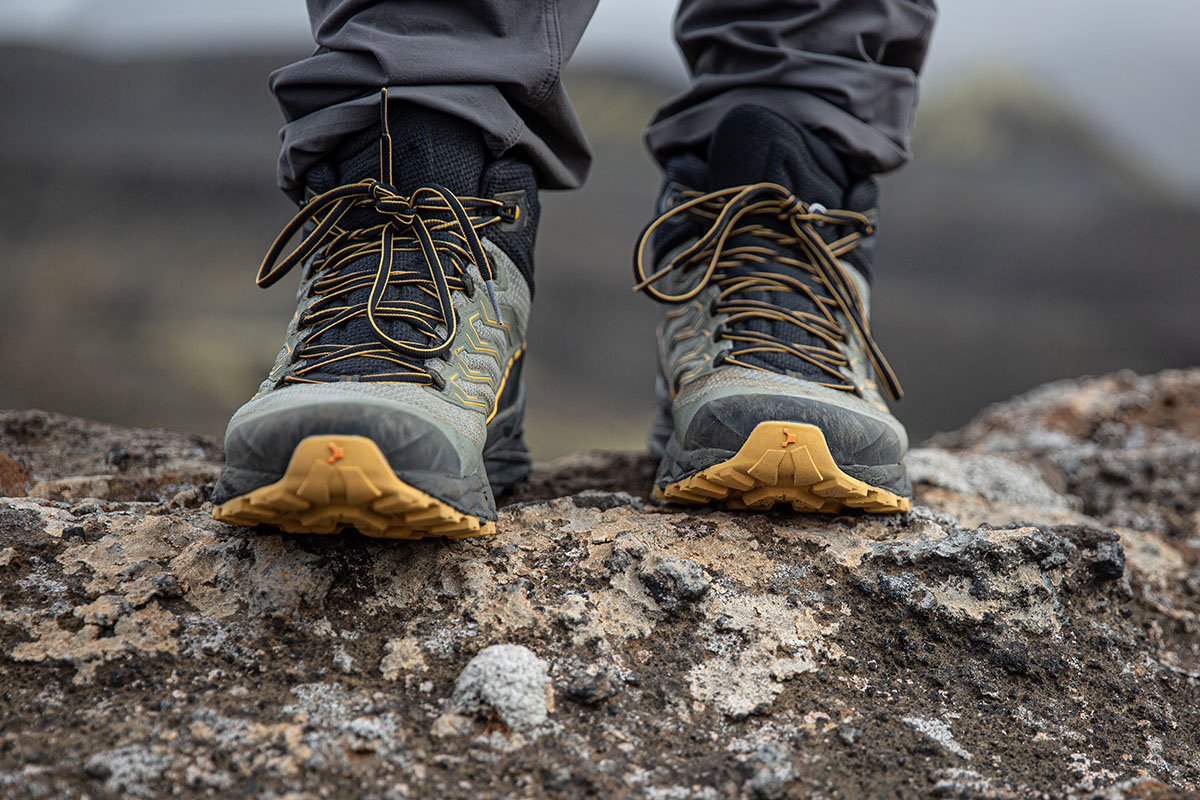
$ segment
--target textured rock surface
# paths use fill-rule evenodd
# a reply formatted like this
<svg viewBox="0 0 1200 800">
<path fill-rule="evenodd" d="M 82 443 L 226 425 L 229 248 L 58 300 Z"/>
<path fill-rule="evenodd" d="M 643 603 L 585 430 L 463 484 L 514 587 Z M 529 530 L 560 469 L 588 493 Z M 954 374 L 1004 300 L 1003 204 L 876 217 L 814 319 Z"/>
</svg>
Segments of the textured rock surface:
<svg viewBox="0 0 1200 800">
<path fill-rule="evenodd" d="M 966 428 L 912 454 L 919 505 L 904 517 L 760 515 L 658 507 L 644 497 L 653 464 L 631 454 L 581 454 L 542 467 L 501 512 L 501 534 L 488 539 L 407 543 L 343 537 L 290 537 L 223 526 L 210 520 L 206 494 L 220 458 L 214 441 L 161 432 L 130 431 L 34 412 L 6 412 L 0 424 L 0 797 L 214 796 L 779 798 L 884 796 L 1165 798 L 1187 796 L 1200 782 L 1200 483 L 1200 370 L 1058 383 L 987 410 Z"/>
</svg>

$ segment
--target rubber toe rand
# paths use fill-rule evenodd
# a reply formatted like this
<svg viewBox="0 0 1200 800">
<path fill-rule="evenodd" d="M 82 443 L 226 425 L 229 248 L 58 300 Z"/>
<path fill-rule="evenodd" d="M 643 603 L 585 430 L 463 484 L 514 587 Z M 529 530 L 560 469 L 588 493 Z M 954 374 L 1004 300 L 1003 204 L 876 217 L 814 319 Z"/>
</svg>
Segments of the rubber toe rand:
<svg viewBox="0 0 1200 800">
<path fill-rule="evenodd" d="M 732 509 L 770 509 L 776 502 L 789 503 L 796 511 L 837 512 L 849 507 L 877 513 L 905 512 L 912 506 L 909 498 L 866 483 L 843 472 L 834 461 L 821 430 L 813 425 L 774 421 L 759 423 L 741 448 L 732 458 L 702 470 L 682 480 L 655 489 L 655 496 L 669 501 L 688 504 L 717 503 Z"/>
<path fill-rule="evenodd" d="M 444 502 L 405 483 L 396 476 L 378 446 L 371 439 L 359 436 L 324 435 L 307 437 L 296 446 L 283 478 L 213 508 L 213 517 L 219 521 L 240 525 L 270 524 L 290 533 L 334 533 L 347 525 L 370 537 L 417 539 L 428 537 L 464 538 L 495 533 L 495 523 L 458 511 Z"/>
</svg>

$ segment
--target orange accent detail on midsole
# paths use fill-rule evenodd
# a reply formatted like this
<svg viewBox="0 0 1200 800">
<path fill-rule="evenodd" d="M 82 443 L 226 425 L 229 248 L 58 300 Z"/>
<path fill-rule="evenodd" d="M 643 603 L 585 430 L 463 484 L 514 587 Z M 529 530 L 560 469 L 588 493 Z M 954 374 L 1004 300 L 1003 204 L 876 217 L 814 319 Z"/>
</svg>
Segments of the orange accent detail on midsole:
<svg viewBox="0 0 1200 800">
<path fill-rule="evenodd" d="M 797 511 L 834 513 L 849 507 L 877 513 L 903 512 L 911 509 L 911 499 L 866 483 L 843 472 L 833 459 L 822 431 L 814 425 L 769 421 L 758 424 L 736 454 L 728 460 L 702 470 L 687 478 L 655 489 L 657 498 L 685 504 L 717 503 L 733 509 L 769 509 L 777 503 L 788 503 Z"/>
<path fill-rule="evenodd" d="M 289 533 L 334 533 L 345 527 L 353 527 L 369 537 L 416 539 L 443 536 L 456 539 L 495 533 L 495 523 L 462 512 L 399 479 L 376 444 L 365 436 L 308 436 L 296 446 L 283 478 L 214 507 L 213 518 L 225 523 L 250 526 L 270 523 Z"/>
</svg>

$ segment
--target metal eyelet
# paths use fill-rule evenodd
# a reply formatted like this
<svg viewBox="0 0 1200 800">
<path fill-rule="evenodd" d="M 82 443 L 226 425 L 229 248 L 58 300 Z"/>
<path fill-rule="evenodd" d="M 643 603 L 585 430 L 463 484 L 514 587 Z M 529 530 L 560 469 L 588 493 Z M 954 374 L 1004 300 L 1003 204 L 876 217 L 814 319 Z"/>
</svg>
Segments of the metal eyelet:
<svg viewBox="0 0 1200 800">
<path fill-rule="evenodd" d="M 825 214 L 828 210 L 823 204 L 817 203 L 813 203 L 808 206 L 808 214 L 814 215 Z M 821 227 L 825 226 L 827 223 L 823 220 L 817 220 L 813 222 L 814 226 Z"/>
<path fill-rule="evenodd" d="M 496 227 L 500 232 L 509 233 L 518 233 L 525 229 L 529 216 L 528 209 L 529 199 L 524 189 L 497 193 L 492 197 L 503 205 L 495 213 L 500 219 L 500 223 Z"/>
</svg>

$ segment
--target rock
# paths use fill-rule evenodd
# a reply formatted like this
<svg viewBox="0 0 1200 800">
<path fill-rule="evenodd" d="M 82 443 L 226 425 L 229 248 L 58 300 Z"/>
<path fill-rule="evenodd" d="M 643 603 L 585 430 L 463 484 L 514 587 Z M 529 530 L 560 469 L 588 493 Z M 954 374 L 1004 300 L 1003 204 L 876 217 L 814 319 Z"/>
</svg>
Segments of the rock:
<svg viewBox="0 0 1200 800">
<path fill-rule="evenodd" d="M 584 673 L 578 676 L 569 684 L 565 688 L 564 693 L 567 698 L 586 705 L 596 705 L 617 694 L 619 690 L 619 686 L 605 670 L 590 674 Z"/>
<path fill-rule="evenodd" d="M 950 724 L 945 720 L 933 718 L 933 719 L 917 716 L 904 717 L 902 721 L 947 752 L 969 761 L 973 759 L 973 755 L 955 740 Z"/>
<path fill-rule="evenodd" d="M 1112 525 L 1155 530 L 1182 538 L 1200 536 L 1200 423 L 1195 412 L 1200 405 L 1200 369 L 1166 371 L 1150 377 L 1126 372 L 1095 378 L 1054 382 L 986 410 L 960 431 L 935 437 L 934 444 L 961 452 L 993 454 L 1024 463 L 1039 463 L 1050 469 L 1066 493 L 1079 499 L 1083 511 Z"/>
<path fill-rule="evenodd" d="M 959 453 L 927 448 L 914 448 L 903 458 L 913 483 L 923 483 L 964 494 L 976 494 L 996 504 L 1051 510 L 1070 510 L 1075 504 L 1072 498 L 1059 493 L 1049 486 L 1033 467 L 993 455 L 983 454 Z"/>
<path fill-rule="evenodd" d="M 1181 798 L 1192 800 L 1198 796 L 1196 792 L 1182 792 L 1171 786 L 1153 778 L 1138 778 L 1124 781 L 1099 791 L 1072 796 L 1072 800 L 1177 800 Z"/>
<path fill-rule="evenodd" d="M 1123 549 L 1118 541 L 1105 541 L 1096 546 L 1094 558 L 1089 562 L 1089 568 L 1099 580 L 1114 580 L 1120 578 L 1124 573 L 1126 560 Z"/>
<path fill-rule="evenodd" d="M 773 800 L 783 795 L 794 773 L 793 757 L 789 748 L 777 742 L 768 742 L 754 751 L 745 763 L 749 776 L 743 788 L 751 797 L 766 800 Z"/>
<path fill-rule="evenodd" d="M 392 638 L 386 642 L 385 649 L 386 654 L 380 662 L 380 671 L 387 680 L 394 681 L 403 675 L 423 672 L 427 667 L 424 655 L 419 640 L 414 637 Z"/>
<path fill-rule="evenodd" d="M 479 540 L 399 542 L 357 536 L 289 536 L 216 524 L 208 498 L 221 459 L 218 442 L 180 434 L 123 429 L 37 412 L 0 412 L 0 691 L 0 795 L 18 797 L 309 796 L 381 798 L 478 796 L 679 798 L 844 796 L 1185 798 L 1200 785 L 1200 486 L 1200 370 L 1061 382 L 987 409 L 972 423 L 913 452 L 916 506 L 901 516 L 758 514 L 660 506 L 646 494 L 656 465 L 645 454 L 585 453 L 536 467 L 530 481 L 501 503 L 498 535 Z"/>
<path fill-rule="evenodd" d="M 19 461 L 11 456 L 0 453 L 0 494 L 7 496 L 24 496 L 27 490 L 33 482 L 26 467 Z"/>
<path fill-rule="evenodd" d="M 702 598 L 710 589 L 710 582 L 703 569 L 696 563 L 687 559 L 672 556 L 654 555 L 653 557 L 640 561 L 636 569 L 636 574 L 649 595 L 661 608 L 673 611 L 683 605 L 694 603 Z"/>
<path fill-rule="evenodd" d="M 519 732 L 529 731 L 545 722 L 548 714 L 547 697 L 548 685 L 547 664 L 527 648 L 519 645 L 493 645 L 479 652 L 466 666 L 456 682 L 451 704 L 458 711 L 487 716 L 494 715 L 511 730 Z"/>
<path fill-rule="evenodd" d="M 470 717 L 453 713 L 446 713 L 437 717 L 432 724 L 430 734 L 436 738 L 442 739 L 467 735 L 474 730 L 474 720 Z"/>
<path fill-rule="evenodd" d="M 625 506 L 641 510 L 644 506 L 644 501 L 640 498 L 623 491 L 613 492 L 608 492 L 592 489 L 588 489 L 572 495 L 573 503 L 582 508 L 592 508 L 600 510 L 605 510 Z"/>
<path fill-rule="evenodd" d="M 605 560 L 605 567 L 612 572 L 623 572 L 632 565 L 640 563 L 649 551 L 646 545 L 636 538 L 631 533 L 623 532 L 616 537 L 609 555 Z"/>
<path fill-rule="evenodd" d="M 118 795 L 142 798 L 152 798 L 157 796 L 153 786 L 159 781 L 168 763 L 166 758 L 141 745 L 131 745 L 121 748 L 100 752 L 88 758 L 84 765 L 85 774 L 101 780 L 106 791 Z"/>
<path fill-rule="evenodd" d="M 838 725 L 838 732 L 839 737 L 846 745 L 854 745 L 861 737 L 863 733 L 862 729 L 853 727 L 848 725 Z"/>
</svg>

